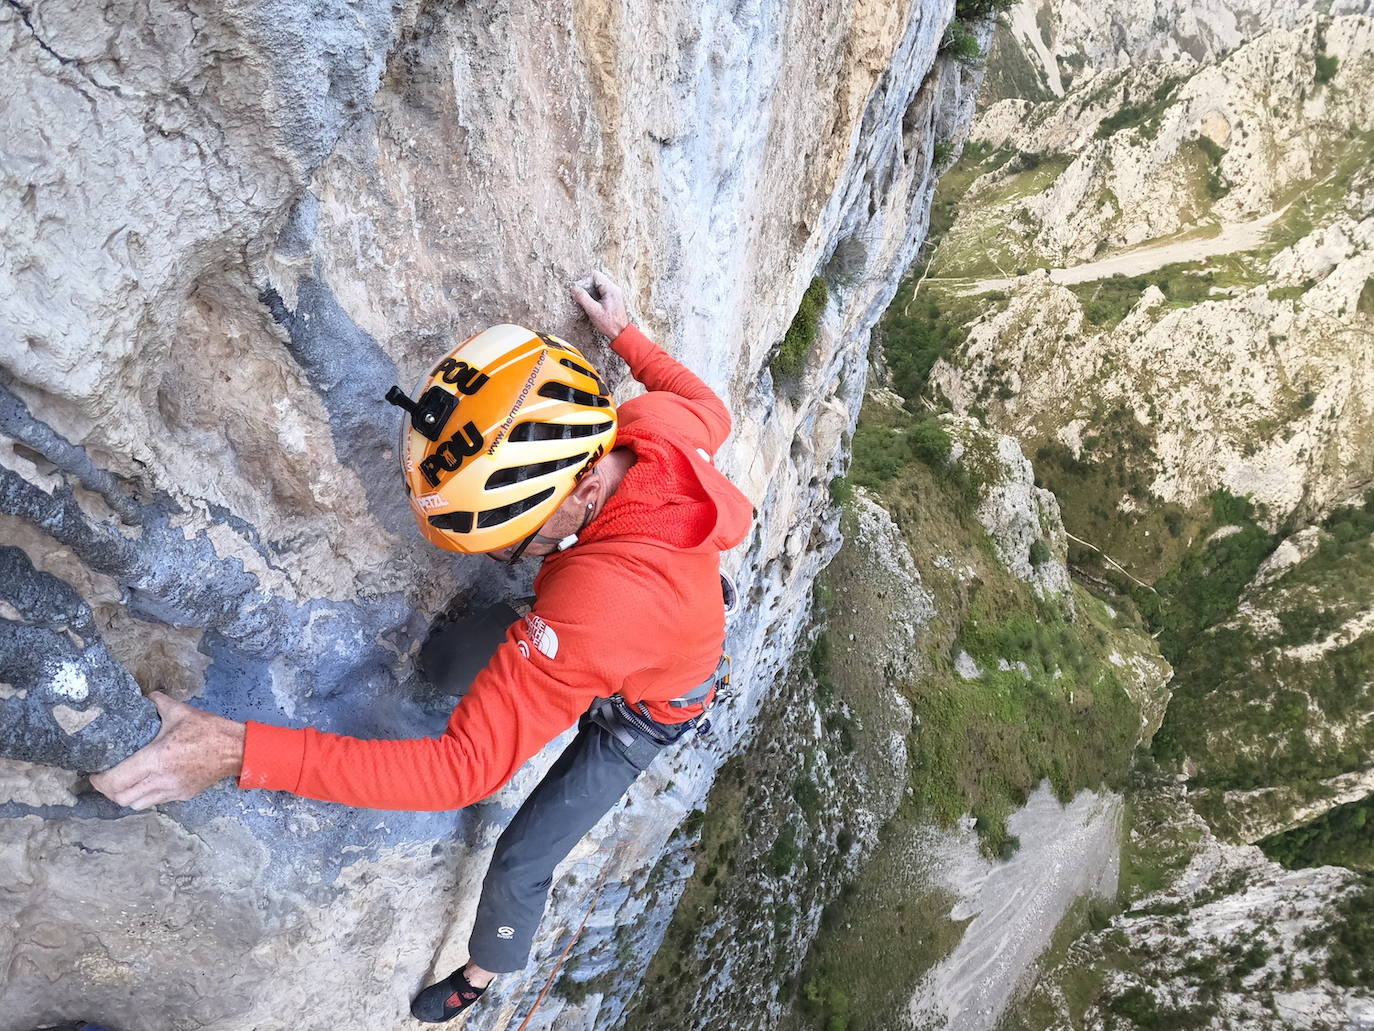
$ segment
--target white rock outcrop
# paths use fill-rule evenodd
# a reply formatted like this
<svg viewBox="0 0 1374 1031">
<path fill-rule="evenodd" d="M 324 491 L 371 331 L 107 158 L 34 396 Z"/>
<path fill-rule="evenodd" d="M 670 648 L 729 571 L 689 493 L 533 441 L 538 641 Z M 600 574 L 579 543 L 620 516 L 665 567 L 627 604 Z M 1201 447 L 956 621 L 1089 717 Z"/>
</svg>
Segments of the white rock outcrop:
<svg viewBox="0 0 1374 1031">
<path fill-rule="evenodd" d="M 975 515 L 989 536 L 1003 565 L 1016 577 L 1033 585 L 1040 596 L 1059 598 L 1071 613 L 1073 609 L 1070 577 L 1065 560 L 1067 542 L 1057 499 L 1050 491 L 1036 486 L 1032 466 L 1013 437 L 990 432 L 973 418 L 946 417 L 944 423 L 954 439 L 951 459 L 979 483 L 979 502 Z"/>
</svg>

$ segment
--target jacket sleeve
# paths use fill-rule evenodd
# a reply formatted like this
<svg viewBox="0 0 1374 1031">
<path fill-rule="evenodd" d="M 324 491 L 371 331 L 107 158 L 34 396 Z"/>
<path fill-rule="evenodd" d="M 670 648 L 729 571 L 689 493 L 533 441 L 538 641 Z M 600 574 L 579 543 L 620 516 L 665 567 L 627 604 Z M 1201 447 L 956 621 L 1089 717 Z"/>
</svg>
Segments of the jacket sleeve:
<svg viewBox="0 0 1374 1031">
<path fill-rule="evenodd" d="M 457 809 L 480 800 L 507 783 L 523 763 L 575 722 L 598 694 L 609 693 L 592 671 L 547 661 L 530 635 L 529 622 L 516 622 L 493 657 L 454 710 L 441 737 L 403 740 L 365 740 L 306 729 L 287 729 L 249 722 L 239 787 L 273 789 L 362 808 L 431 811 Z M 558 630 L 544 623 L 545 632 Z"/>
<path fill-rule="evenodd" d="M 637 327 L 630 325 L 611 343 L 612 349 L 625 360 L 634 378 L 650 391 L 661 391 L 676 395 L 702 424 L 704 435 L 702 441 L 710 452 L 718 450 L 730 433 L 731 418 L 725 403 L 704 381 L 643 334 Z"/>
</svg>

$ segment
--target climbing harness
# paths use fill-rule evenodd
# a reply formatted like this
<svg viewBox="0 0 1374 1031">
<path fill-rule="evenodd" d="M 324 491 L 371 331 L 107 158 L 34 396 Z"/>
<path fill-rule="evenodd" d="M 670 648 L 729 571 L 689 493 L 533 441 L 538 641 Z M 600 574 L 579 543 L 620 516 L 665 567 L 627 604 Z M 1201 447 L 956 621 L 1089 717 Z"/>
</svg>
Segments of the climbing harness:
<svg viewBox="0 0 1374 1031">
<path fill-rule="evenodd" d="M 704 681 L 682 694 L 665 703 L 673 708 L 683 709 L 701 706 L 704 712 L 683 722 L 668 725 L 672 731 L 665 731 L 665 725 L 653 720 L 644 702 L 631 703 L 619 694 L 595 700 L 587 713 L 589 720 L 611 734 L 625 746 L 632 745 L 635 731 L 662 746 L 671 745 L 692 729 L 702 736 L 711 732 L 711 723 L 705 712 L 731 680 L 731 656 L 723 652 L 715 669 Z M 732 581 L 723 571 L 720 575 L 723 603 L 727 620 L 737 609 L 738 593 Z"/>
<path fill-rule="evenodd" d="M 704 712 L 680 723 L 665 725 L 654 720 L 643 702 L 631 703 L 618 694 L 610 697 L 596 699 L 587 713 L 589 720 L 610 733 L 626 746 L 633 744 L 633 733 L 637 732 L 662 746 L 670 745 L 692 730 L 702 735 L 710 734 L 711 724 Z M 686 693 L 669 701 L 668 705 L 675 708 L 702 707 L 704 711 L 718 697 L 718 692 L 731 682 L 731 656 L 723 654 L 716 668 L 708 678 Z"/>
</svg>

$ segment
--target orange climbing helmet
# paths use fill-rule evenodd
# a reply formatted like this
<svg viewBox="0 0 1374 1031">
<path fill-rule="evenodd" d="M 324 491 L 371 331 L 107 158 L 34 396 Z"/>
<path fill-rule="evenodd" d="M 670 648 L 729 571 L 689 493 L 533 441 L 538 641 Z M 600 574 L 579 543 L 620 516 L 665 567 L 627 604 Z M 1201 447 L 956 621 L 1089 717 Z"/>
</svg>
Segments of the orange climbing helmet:
<svg viewBox="0 0 1374 1031">
<path fill-rule="evenodd" d="M 422 534 L 436 546 L 461 553 L 484 553 L 512 546 L 530 537 L 549 518 L 593 464 L 614 446 L 617 424 L 616 409 L 606 386 L 585 356 L 567 342 L 514 325 L 497 325 L 465 341 L 438 362 L 420 384 L 415 401 L 393 385 L 385 399 L 411 413 L 402 426 L 400 452 L 409 501 Z"/>
</svg>

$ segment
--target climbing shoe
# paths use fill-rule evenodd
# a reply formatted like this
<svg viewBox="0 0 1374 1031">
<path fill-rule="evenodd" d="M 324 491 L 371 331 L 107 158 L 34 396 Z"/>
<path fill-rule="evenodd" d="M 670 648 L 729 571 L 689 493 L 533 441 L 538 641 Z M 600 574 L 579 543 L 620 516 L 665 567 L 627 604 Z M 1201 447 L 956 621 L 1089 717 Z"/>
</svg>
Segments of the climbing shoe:
<svg viewBox="0 0 1374 1031">
<path fill-rule="evenodd" d="M 453 1018 L 477 1001 L 486 988 L 474 988 L 467 980 L 460 967 L 446 978 L 426 988 L 415 997 L 411 1004 L 411 1013 L 418 1020 L 431 1023 L 442 1023 Z"/>
</svg>

